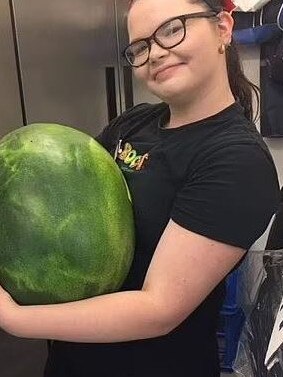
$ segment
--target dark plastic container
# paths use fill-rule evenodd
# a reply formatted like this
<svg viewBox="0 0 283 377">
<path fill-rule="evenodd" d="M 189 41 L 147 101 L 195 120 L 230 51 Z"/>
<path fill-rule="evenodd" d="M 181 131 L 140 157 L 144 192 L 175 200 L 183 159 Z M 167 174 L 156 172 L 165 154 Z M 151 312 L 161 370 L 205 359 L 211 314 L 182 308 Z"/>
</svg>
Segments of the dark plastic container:
<svg viewBox="0 0 283 377">
<path fill-rule="evenodd" d="M 221 370 L 225 372 L 233 372 L 233 364 L 237 353 L 238 343 L 245 319 L 244 313 L 241 309 L 237 309 L 233 311 L 231 310 L 221 312 L 220 317 L 217 335 L 218 339 L 219 351 L 220 362 L 221 366 Z"/>
<path fill-rule="evenodd" d="M 226 279 L 226 294 L 224 303 L 222 308 L 224 312 L 230 312 L 234 313 L 238 308 L 237 295 L 238 283 L 240 276 L 240 271 L 241 270 L 237 269 L 229 275 Z"/>
</svg>

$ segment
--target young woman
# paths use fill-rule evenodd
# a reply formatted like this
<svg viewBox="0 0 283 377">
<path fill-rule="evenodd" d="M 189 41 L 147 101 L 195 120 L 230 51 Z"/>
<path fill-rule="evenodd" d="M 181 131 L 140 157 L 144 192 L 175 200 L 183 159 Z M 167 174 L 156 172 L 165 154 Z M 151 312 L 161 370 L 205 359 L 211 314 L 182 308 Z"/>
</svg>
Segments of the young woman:
<svg viewBox="0 0 283 377">
<path fill-rule="evenodd" d="M 238 265 L 251 245 L 263 233 L 276 209 L 279 199 L 279 190 L 276 172 L 271 156 L 252 122 L 251 87 L 241 70 L 232 38 L 233 19 L 229 13 L 222 10 L 220 1 L 170 0 L 137 0 L 131 3 L 128 18 L 130 44 L 124 52 L 135 73 L 162 102 L 156 105 L 142 104 L 126 112 L 107 127 L 97 139 L 112 153 L 123 172 L 132 194 L 135 214 L 137 243 L 134 262 L 124 287 L 120 292 L 77 302 L 58 305 L 21 307 L 16 304 L 6 292 L 0 291 L 0 326 L 15 336 L 57 340 L 52 343 L 44 377 L 167 377 L 216 377 L 220 376 L 216 335 L 218 314 L 224 299 L 224 280 L 228 273 Z"/>
</svg>

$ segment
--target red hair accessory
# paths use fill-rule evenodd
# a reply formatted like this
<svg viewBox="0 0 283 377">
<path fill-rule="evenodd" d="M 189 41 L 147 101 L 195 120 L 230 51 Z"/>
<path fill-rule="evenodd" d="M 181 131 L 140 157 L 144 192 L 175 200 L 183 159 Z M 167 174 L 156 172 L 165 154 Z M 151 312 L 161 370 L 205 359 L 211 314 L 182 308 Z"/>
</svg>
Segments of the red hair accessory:
<svg viewBox="0 0 283 377">
<path fill-rule="evenodd" d="M 236 7 L 232 0 L 223 0 L 223 6 L 224 10 L 228 12 L 232 12 Z"/>
</svg>

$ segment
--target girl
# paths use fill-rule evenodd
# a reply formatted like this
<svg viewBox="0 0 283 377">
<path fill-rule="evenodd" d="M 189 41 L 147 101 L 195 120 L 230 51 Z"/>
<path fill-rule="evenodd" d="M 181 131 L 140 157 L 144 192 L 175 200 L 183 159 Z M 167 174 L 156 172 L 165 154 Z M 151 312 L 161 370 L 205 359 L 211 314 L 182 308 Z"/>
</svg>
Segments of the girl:
<svg viewBox="0 0 283 377">
<path fill-rule="evenodd" d="M 173 0 L 136 0 L 131 3 L 128 18 L 130 44 L 124 52 L 135 73 L 162 102 L 156 105 L 142 104 L 128 111 L 109 125 L 97 139 L 112 153 L 124 174 L 133 197 L 136 226 L 136 245 L 135 258 L 127 280 L 120 292 L 66 304 L 22 307 L 16 304 L 6 291 L 0 290 L 0 326 L 15 336 L 56 340 L 52 344 L 45 371 L 45 377 L 170 377 L 220 377 L 216 333 L 218 314 L 223 302 L 225 277 L 243 258 L 247 250 L 264 231 L 276 209 L 279 199 L 279 190 L 276 172 L 271 156 L 252 122 L 251 86 L 242 73 L 232 39 L 233 18 L 223 10 L 219 1 Z M 139 157 L 134 163 L 126 157 L 134 150 Z"/>
</svg>

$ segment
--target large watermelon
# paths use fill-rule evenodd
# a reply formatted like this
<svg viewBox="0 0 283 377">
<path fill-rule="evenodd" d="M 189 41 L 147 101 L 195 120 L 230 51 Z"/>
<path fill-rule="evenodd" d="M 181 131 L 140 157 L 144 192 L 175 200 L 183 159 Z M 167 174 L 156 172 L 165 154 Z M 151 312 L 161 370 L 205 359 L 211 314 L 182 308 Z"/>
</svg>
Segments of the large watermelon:
<svg viewBox="0 0 283 377">
<path fill-rule="evenodd" d="M 20 304 L 39 304 L 64 302 L 82 299 L 118 290 L 126 277 L 133 257 L 134 243 L 134 229 L 132 207 L 128 190 L 121 172 L 111 156 L 92 138 L 84 133 L 69 127 L 53 124 L 33 124 L 11 132 L 0 141 L 0 283 Z"/>
</svg>

